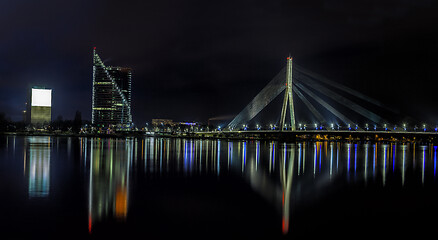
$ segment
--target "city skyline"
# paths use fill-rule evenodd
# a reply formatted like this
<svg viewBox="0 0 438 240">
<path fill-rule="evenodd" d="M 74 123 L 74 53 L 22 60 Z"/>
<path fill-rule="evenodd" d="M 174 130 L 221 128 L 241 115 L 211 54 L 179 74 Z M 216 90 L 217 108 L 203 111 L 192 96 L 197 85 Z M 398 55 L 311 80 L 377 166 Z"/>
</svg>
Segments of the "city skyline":
<svg viewBox="0 0 438 240">
<path fill-rule="evenodd" d="M 73 238 L 77 239 L 148 238 L 156 239 L 195 238 L 293 239 L 303 237 L 334 236 L 338 238 L 367 237 L 430 236 L 435 233 L 438 195 L 438 96 L 438 1 L 430 0 L 269 0 L 206 1 L 198 0 L 73 0 L 1 0 L 0 5 L 0 180 L 0 192 L 4 193 L 0 201 L 2 239 L 40 238 L 45 239 Z"/>
<path fill-rule="evenodd" d="M 165 118 L 186 121 L 200 121 L 227 116 L 234 116 L 254 97 L 285 64 L 284 60 L 290 53 L 299 65 L 358 90 L 423 121 L 438 122 L 438 114 L 433 110 L 438 101 L 434 96 L 434 80 L 436 75 L 437 55 L 436 4 L 431 1 L 372 3 L 364 1 L 353 4 L 346 1 L 310 1 L 299 4 L 280 1 L 266 2 L 209 3 L 199 4 L 195 1 L 180 3 L 172 1 L 143 3 L 131 2 L 122 5 L 111 1 L 100 4 L 96 1 L 79 1 L 68 3 L 60 3 L 47 0 L 44 5 L 35 3 L 23 4 L 7 1 L 1 3 L 1 18 L 5 32 L 0 49 L 0 110 L 15 121 L 20 121 L 26 94 L 22 86 L 43 85 L 52 88 L 54 92 L 52 114 L 54 118 L 61 115 L 66 119 L 72 119 L 76 110 L 80 111 L 85 120 L 91 120 L 91 86 L 92 72 L 89 52 L 94 46 L 110 57 L 102 61 L 109 65 L 133 67 L 135 78 L 135 87 L 132 94 L 132 112 L 134 122 L 140 126 L 154 118 Z"/>
</svg>

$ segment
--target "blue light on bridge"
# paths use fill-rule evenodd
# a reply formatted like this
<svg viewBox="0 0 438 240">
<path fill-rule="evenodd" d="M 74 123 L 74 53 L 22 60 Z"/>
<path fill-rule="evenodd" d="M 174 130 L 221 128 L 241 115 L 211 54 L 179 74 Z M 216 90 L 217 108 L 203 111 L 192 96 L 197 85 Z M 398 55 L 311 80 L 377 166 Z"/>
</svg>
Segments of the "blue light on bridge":
<svg viewBox="0 0 438 240">
<path fill-rule="evenodd" d="M 388 145 L 386 144 L 381 145 L 383 146 L 383 159 L 382 174 L 383 182 L 383 186 L 385 186 L 386 182 L 386 178 L 387 162 L 387 157 L 388 153 L 387 149 Z"/>
<path fill-rule="evenodd" d="M 260 141 L 257 141 L 256 144 L 256 170 L 257 170 L 260 160 Z"/>
<path fill-rule="evenodd" d="M 188 167 L 188 145 L 187 141 L 184 141 L 184 161 L 183 159 L 184 165 L 184 172 L 187 173 Z"/>
<path fill-rule="evenodd" d="M 242 160 L 243 158 L 242 165 L 242 172 L 244 172 L 246 164 L 246 158 L 247 154 L 246 156 L 247 148 L 247 142 L 245 142 L 247 141 L 243 142 L 243 147 L 242 156 L 243 154 Z"/>
<path fill-rule="evenodd" d="M 220 172 L 220 152 L 221 152 L 220 150 L 221 146 L 220 148 L 220 143 L 221 143 L 219 139 L 217 142 L 217 176 L 219 176 Z"/>
<path fill-rule="evenodd" d="M 233 149 L 233 144 L 234 143 L 230 142 L 228 144 L 229 149 L 228 150 L 228 166 L 232 165 Z M 202 149 L 202 145 L 201 146 L 200 148 Z M 202 140 L 201 143 L 202 144 Z"/>
<path fill-rule="evenodd" d="M 351 145 L 349 142 L 347 145 L 347 178 L 349 181 L 350 173 L 350 168 L 351 152 Z"/>
<path fill-rule="evenodd" d="M 313 170 L 313 174 L 315 178 L 316 171 L 317 155 L 318 148 L 317 147 L 317 143 L 314 143 L 314 155 Z"/>
<path fill-rule="evenodd" d="M 355 150 L 354 155 L 355 153 L 354 158 L 354 173 L 356 177 L 357 165 L 357 144 L 356 144 L 354 146 L 355 148 L 354 152 Z"/>
<path fill-rule="evenodd" d="M 395 168 L 396 162 L 395 164 L 396 160 L 396 144 L 394 144 L 393 147 L 393 172 L 395 172 Z"/>
<path fill-rule="evenodd" d="M 284 153 L 283 160 L 283 164 L 286 165 L 287 153 L 287 147 L 286 143 L 282 144 L 284 145 Z"/>
<path fill-rule="evenodd" d="M 377 144 L 376 142 L 373 146 L 373 175 L 375 178 L 376 168 L 376 157 L 377 153 L 376 150 Z"/>
<path fill-rule="evenodd" d="M 300 143 L 298 143 L 298 175 L 300 175 L 301 166 L 302 154 L 302 144 Z"/>
<path fill-rule="evenodd" d="M 437 155 L 437 146 L 434 146 L 434 178 L 436 175 L 436 169 Z"/>
</svg>

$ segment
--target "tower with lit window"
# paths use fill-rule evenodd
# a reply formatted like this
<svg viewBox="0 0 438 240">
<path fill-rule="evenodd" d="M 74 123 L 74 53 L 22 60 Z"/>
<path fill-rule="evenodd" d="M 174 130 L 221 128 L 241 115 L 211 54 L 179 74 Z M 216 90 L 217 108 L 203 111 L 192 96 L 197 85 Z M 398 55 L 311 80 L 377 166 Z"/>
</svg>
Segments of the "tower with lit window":
<svg viewBox="0 0 438 240">
<path fill-rule="evenodd" d="M 122 127 L 128 127 L 132 125 L 131 102 L 131 83 L 132 69 L 125 67 L 119 67 L 105 66 L 94 48 L 93 51 L 93 82 L 92 105 L 92 124 L 107 127 L 115 126 Z"/>
</svg>

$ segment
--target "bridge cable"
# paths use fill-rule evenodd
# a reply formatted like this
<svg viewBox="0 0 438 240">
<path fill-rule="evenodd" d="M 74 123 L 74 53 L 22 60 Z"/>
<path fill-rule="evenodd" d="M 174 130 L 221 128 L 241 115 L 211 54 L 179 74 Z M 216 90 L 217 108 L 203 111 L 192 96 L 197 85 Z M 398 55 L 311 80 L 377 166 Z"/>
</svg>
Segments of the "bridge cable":
<svg viewBox="0 0 438 240">
<path fill-rule="evenodd" d="M 295 70 L 302 73 L 305 75 L 307 75 L 312 78 L 327 84 L 338 89 L 348 93 L 356 97 L 366 101 L 380 107 L 384 109 L 392 112 L 399 115 L 399 111 L 388 107 L 376 100 L 359 92 L 341 84 L 328 79 L 328 78 L 322 76 L 318 74 L 304 68 L 296 64 L 294 64 Z"/>
<path fill-rule="evenodd" d="M 375 123 L 377 123 L 381 122 L 382 118 L 376 114 L 362 107 L 356 103 L 332 91 L 313 80 L 305 76 L 298 76 L 298 78 L 299 82 L 303 83 L 327 96 L 346 107 L 367 118 Z"/>
<path fill-rule="evenodd" d="M 306 93 L 306 94 L 310 96 L 317 101 L 317 102 L 328 110 L 339 119 L 342 121 L 346 124 L 355 125 L 354 122 L 349 119 L 344 115 L 338 111 L 325 101 L 319 97 L 314 93 L 300 83 L 295 82 L 295 86 L 296 86 Z"/>
<path fill-rule="evenodd" d="M 300 99 L 307 107 L 318 120 L 321 124 L 326 124 L 326 122 L 324 118 L 320 113 L 314 106 L 301 92 L 297 87 L 294 87 L 293 90 Z"/>
<path fill-rule="evenodd" d="M 246 123 L 250 121 L 262 110 L 277 97 L 280 93 L 284 91 L 286 87 L 284 83 L 286 72 L 286 66 L 262 89 L 244 109 L 228 124 L 228 127 L 233 129 L 237 127 L 243 123 Z"/>
</svg>

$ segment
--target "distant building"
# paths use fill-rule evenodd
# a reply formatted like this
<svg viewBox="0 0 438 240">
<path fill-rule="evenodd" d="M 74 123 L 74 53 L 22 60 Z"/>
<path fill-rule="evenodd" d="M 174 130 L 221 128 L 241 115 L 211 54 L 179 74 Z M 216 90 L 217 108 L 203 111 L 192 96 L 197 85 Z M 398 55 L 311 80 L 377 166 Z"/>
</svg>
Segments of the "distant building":
<svg viewBox="0 0 438 240">
<path fill-rule="evenodd" d="M 27 122 L 37 127 L 42 127 L 50 124 L 51 120 L 52 93 L 52 90 L 41 87 L 32 87 L 30 93 L 30 103 L 27 108 L 28 108 L 26 112 L 28 117 L 26 118 Z"/>
<path fill-rule="evenodd" d="M 131 84 L 132 68 L 105 66 L 103 62 L 97 54 L 94 47 L 93 54 L 93 83 L 92 106 L 92 124 L 108 127 L 113 126 L 124 127 L 128 127 L 132 125 L 131 102 Z"/>
<path fill-rule="evenodd" d="M 174 120 L 168 119 L 152 119 L 152 125 L 153 127 L 166 126 L 172 126 L 172 127 L 176 125 L 176 123 L 172 121 Z"/>
<path fill-rule="evenodd" d="M 179 122 L 179 125 L 186 126 L 193 126 L 200 125 L 196 122 Z"/>
</svg>

